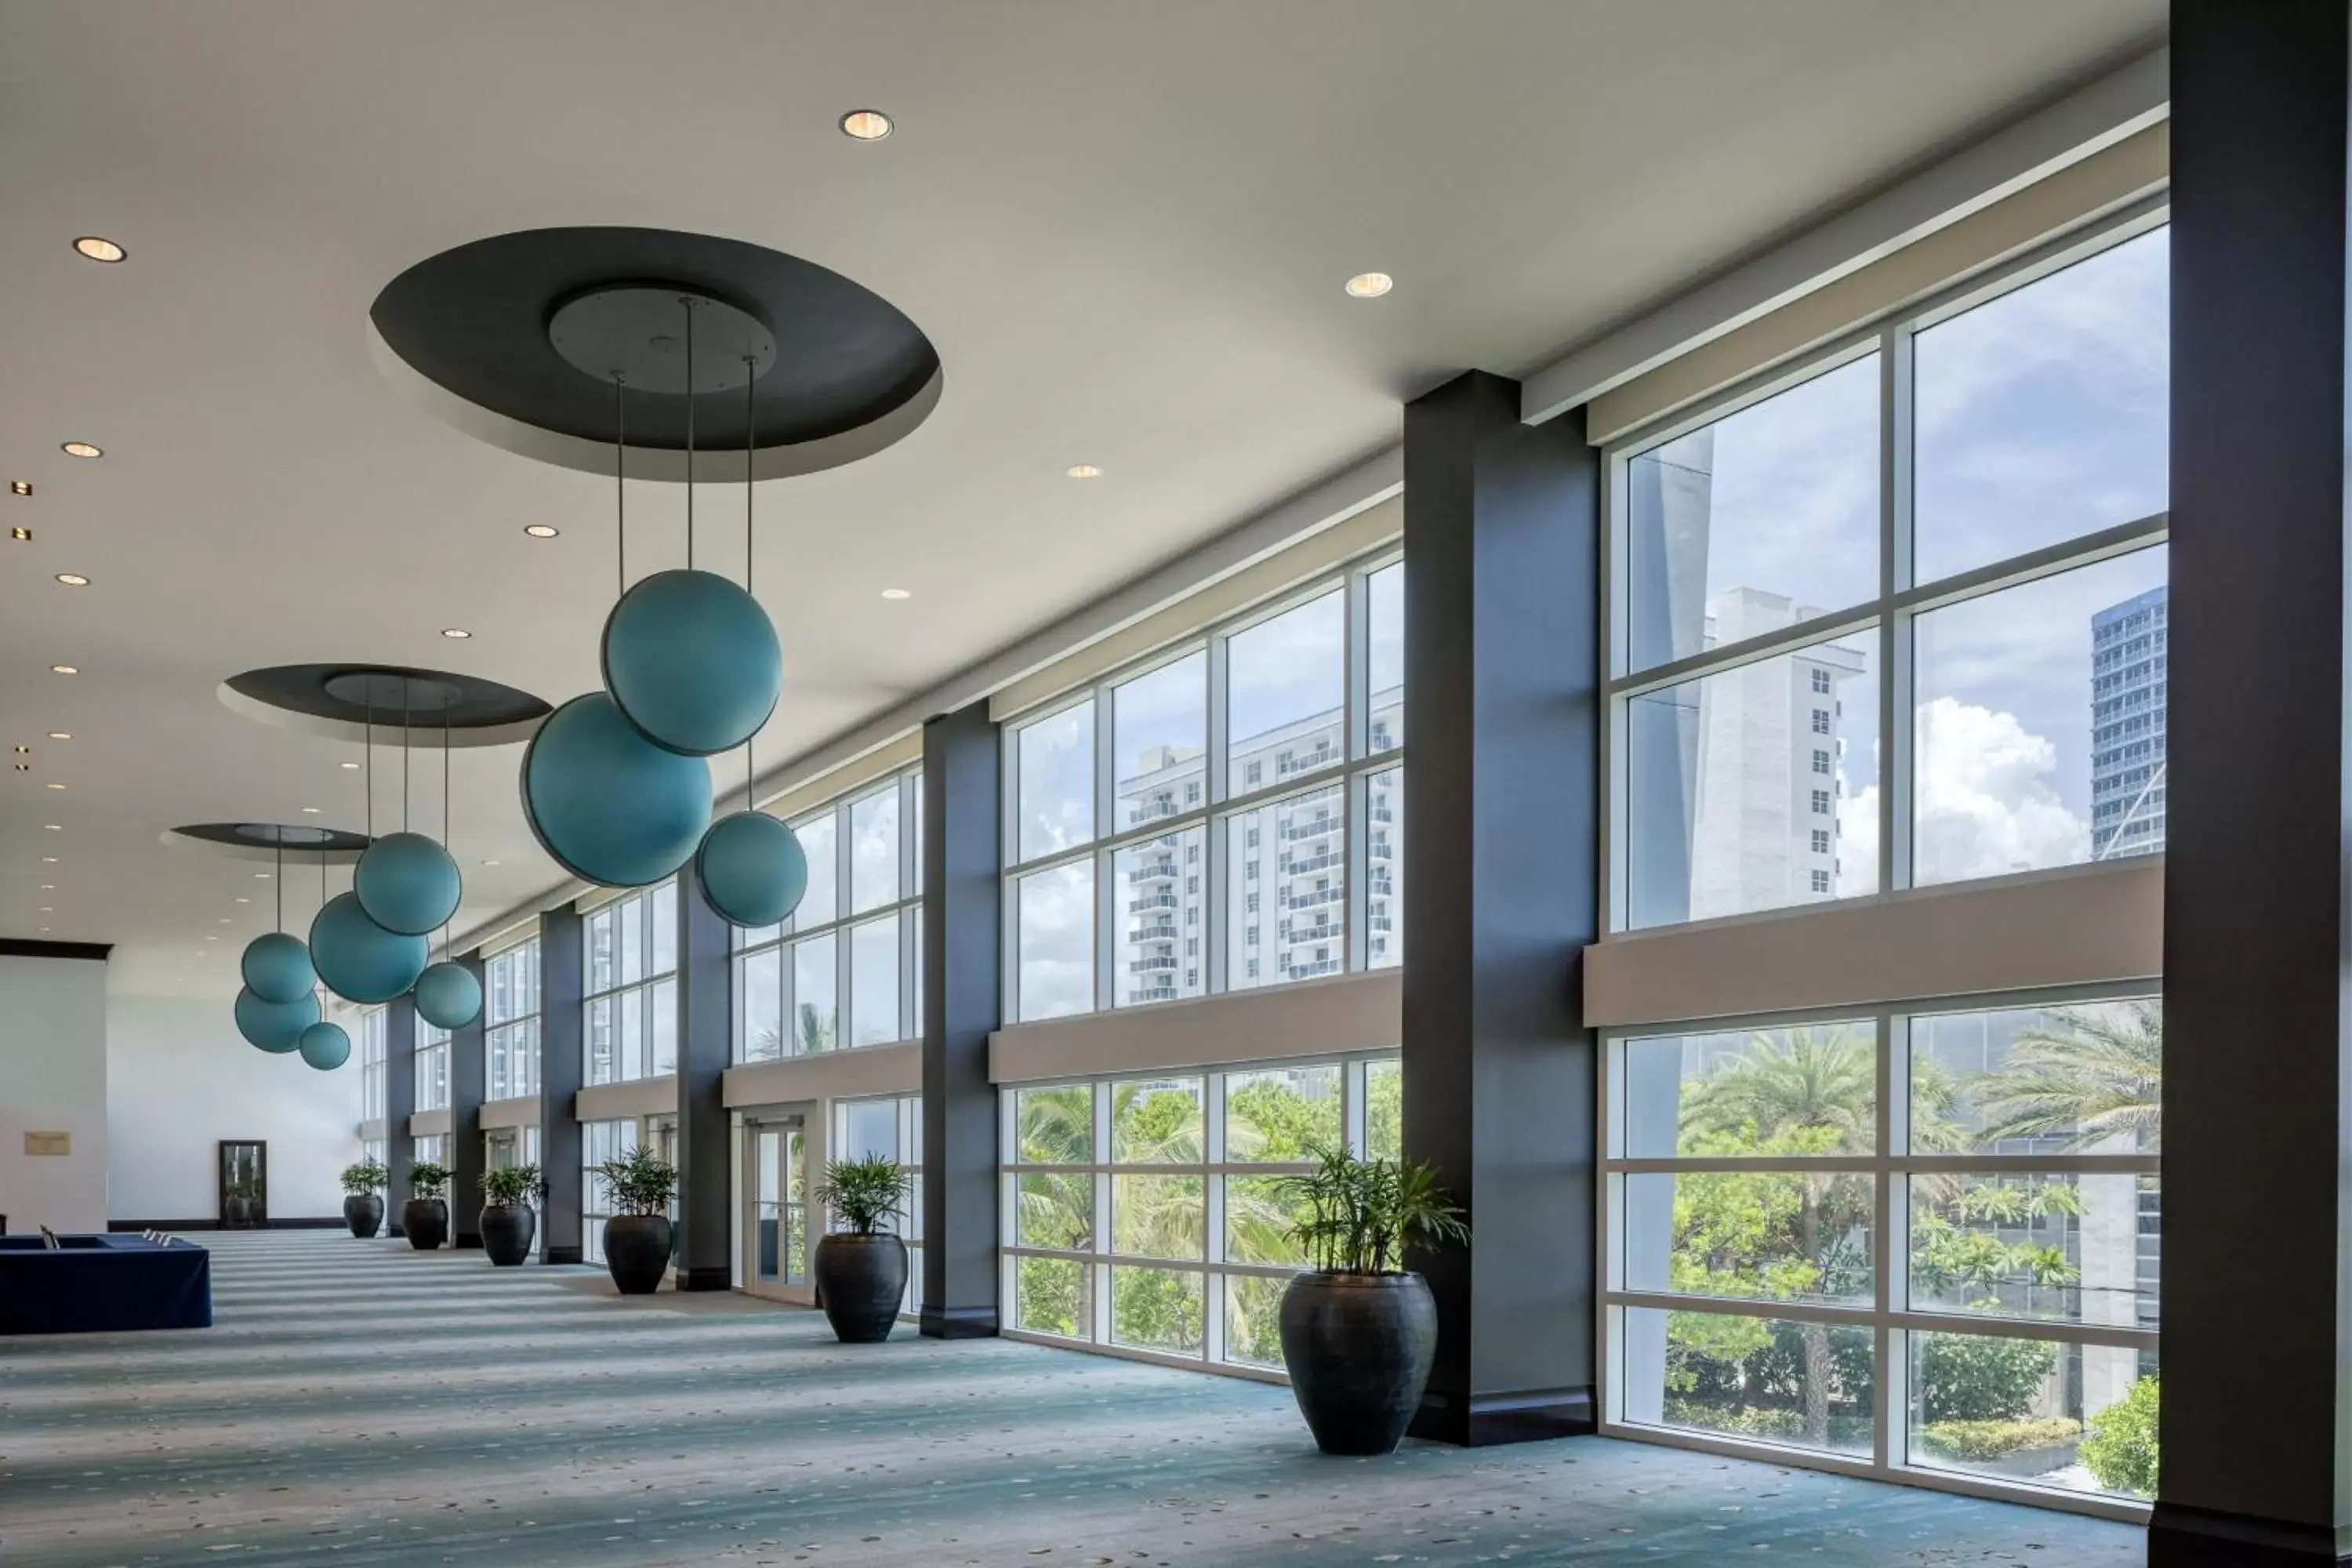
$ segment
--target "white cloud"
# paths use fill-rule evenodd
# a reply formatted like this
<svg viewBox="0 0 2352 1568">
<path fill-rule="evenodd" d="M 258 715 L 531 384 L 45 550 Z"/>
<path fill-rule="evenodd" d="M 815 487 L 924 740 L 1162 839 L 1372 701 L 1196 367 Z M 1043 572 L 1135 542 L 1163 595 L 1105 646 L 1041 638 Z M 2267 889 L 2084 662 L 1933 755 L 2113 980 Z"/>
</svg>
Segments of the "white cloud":
<svg viewBox="0 0 2352 1568">
<path fill-rule="evenodd" d="M 1947 881 L 2079 862 L 2089 856 L 2089 826 L 2065 806 L 2052 781 L 2058 765 L 2057 749 L 2049 739 L 2027 731 L 2014 715 L 1946 697 L 1923 704 L 1916 712 L 1915 867 L 1916 882 Z M 1857 816 L 1867 810 L 1874 831 L 1875 787 L 1849 803 Z"/>
</svg>

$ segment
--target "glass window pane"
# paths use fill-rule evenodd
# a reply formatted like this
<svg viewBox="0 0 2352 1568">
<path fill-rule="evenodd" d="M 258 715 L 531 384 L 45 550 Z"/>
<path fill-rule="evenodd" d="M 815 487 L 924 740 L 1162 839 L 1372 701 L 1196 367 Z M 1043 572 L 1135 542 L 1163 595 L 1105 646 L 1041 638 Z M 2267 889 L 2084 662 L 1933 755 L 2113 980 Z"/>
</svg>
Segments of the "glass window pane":
<svg viewBox="0 0 2352 1568">
<path fill-rule="evenodd" d="M 861 912 L 896 900 L 898 897 L 899 847 L 899 794 L 896 784 L 852 804 L 849 812 L 851 840 L 851 912 Z"/>
<path fill-rule="evenodd" d="M 646 931 L 647 910 L 646 897 L 639 895 L 624 899 L 617 907 L 618 917 L 616 941 L 620 983 L 625 984 L 636 983 L 645 977 L 647 951 Z"/>
<path fill-rule="evenodd" d="M 590 1002 L 585 1008 L 584 1048 L 586 1052 L 585 1081 L 591 1085 L 614 1081 L 615 1077 L 614 1000 L 609 996 Z"/>
<path fill-rule="evenodd" d="M 2043 1008 L 2021 1008 L 1916 1016 L 1910 1020 L 1911 1138 L 1914 1153 L 2154 1153 L 2159 1147 L 2163 1028 L 2160 1000 L 2148 998 Z"/>
<path fill-rule="evenodd" d="M 1110 1268 L 1112 1342 L 1122 1346 L 1177 1353 L 1200 1354 L 1204 1340 L 1204 1277 L 1197 1272 L 1124 1266 Z"/>
<path fill-rule="evenodd" d="M 1335 784 L 1234 814 L 1226 822 L 1226 989 L 1237 991 L 1341 972 L 1345 966 L 1347 940 L 1345 786 Z"/>
<path fill-rule="evenodd" d="M 2142 1225 L 2160 1214 L 2160 1192 L 2155 1175 L 1979 1173 L 1914 1176 L 1911 1180 L 1910 1294 L 1912 1310 L 2148 1329 L 2157 1326 L 2159 1265 L 2156 1235 L 2142 1236 Z"/>
<path fill-rule="evenodd" d="M 738 963 L 740 984 L 738 1003 L 740 1059 L 747 1062 L 775 1059 L 784 1054 L 780 1016 L 781 994 L 779 950 L 771 948 L 745 955 Z"/>
<path fill-rule="evenodd" d="M 905 1037 L 900 1027 L 898 971 L 899 953 L 898 918 L 895 914 L 850 928 L 851 985 L 851 1045 L 855 1047 L 894 1043 Z"/>
<path fill-rule="evenodd" d="M 1083 1164 L 1094 1162 L 1093 1089 L 1085 1083 L 1018 1090 L 1015 1097 L 1014 1163 L 1033 1164 Z"/>
<path fill-rule="evenodd" d="M 1939 609 L 1916 620 L 1916 879 L 1922 885 L 2072 864 L 2162 848 L 2165 825 L 2168 551 L 2160 545 Z"/>
<path fill-rule="evenodd" d="M 1176 1260 L 1199 1260 L 1204 1257 L 1206 1206 L 1204 1179 L 1202 1175 L 1118 1175 L 1112 1177 L 1113 1250 L 1123 1255 L 1162 1258 Z"/>
<path fill-rule="evenodd" d="M 1392 1060 L 1370 1062 L 1365 1068 L 1365 1159 L 1402 1157 L 1402 1088 L 1401 1061 Z"/>
<path fill-rule="evenodd" d="M 648 974 L 674 973 L 677 966 L 677 942 L 678 910 L 678 883 L 669 880 L 650 890 L 647 896 L 647 919 L 651 952 Z"/>
<path fill-rule="evenodd" d="M 1026 1257 L 1016 1260 L 1014 1323 L 1022 1331 L 1066 1338 L 1091 1340 L 1093 1268 L 1076 1259 Z"/>
<path fill-rule="evenodd" d="M 1093 702 L 1089 700 L 1023 727 L 1018 732 L 1018 804 L 1017 859 L 1024 861 L 1089 841 L 1095 837 L 1093 821 L 1095 743 Z"/>
<path fill-rule="evenodd" d="M 1094 865 L 1089 859 L 1021 878 L 1017 894 L 1017 1014 L 1022 1022 L 1091 1012 L 1094 1005 Z"/>
<path fill-rule="evenodd" d="M 1203 1080 L 1198 1078 L 1170 1078 L 1114 1083 L 1111 1087 L 1111 1161 L 1115 1163 L 1199 1163 L 1206 1157 L 1203 1132 Z"/>
<path fill-rule="evenodd" d="M 837 1047 L 837 982 L 834 938 L 831 934 L 797 942 L 793 946 L 793 1055 L 809 1055 L 833 1050 Z"/>
<path fill-rule="evenodd" d="M 2158 1352 L 2145 1350 L 1965 1334 L 1915 1333 L 1909 1337 L 1909 1453 L 1915 1465 L 2075 1491 L 2143 1498 L 2153 1496 L 2157 1475 Z"/>
<path fill-rule="evenodd" d="M 1402 963 L 1403 934 L 1402 883 L 1405 795 L 1403 769 L 1396 768 L 1370 775 L 1367 781 L 1367 824 L 1366 962 L 1369 969 L 1393 967 Z"/>
<path fill-rule="evenodd" d="M 925 863 L 924 776 L 918 771 L 908 777 L 910 817 L 912 882 L 910 896 L 919 896 L 924 890 Z"/>
<path fill-rule="evenodd" d="M 1821 1304 L 1869 1305 L 1874 1301 L 1874 1178 L 1867 1173 L 1775 1172 L 1628 1173 L 1623 1179 L 1622 1262 L 1626 1288 L 1634 1291 Z"/>
<path fill-rule="evenodd" d="M 1026 1173 L 1016 1179 L 1016 1243 L 1021 1246 L 1067 1250 L 1091 1250 L 1094 1237 L 1094 1176 L 1081 1173 Z"/>
<path fill-rule="evenodd" d="M 584 946 L 587 966 L 586 990 L 592 994 L 606 990 L 617 984 L 616 910 L 609 906 L 587 917 L 584 922 Z"/>
<path fill-rule="evenodd" d="M 677 982 L 673 979 L 657 982 L 647 993 L 650 1019 L 649 1073 L 654 1076 L 671 1074 L 677 1070 L 677 1035 L 678 1017 Z"/>
<path fill-rule="evenodd" d="M 1627 913 L 1634 929 L 1780 908 L 1877 891 L 1877 634 L 1867 630 L 1639 696 L 1628 707 Z M 1729 626 L 1740 636 L 1790 622 L 1790 605 L 1757 595 L 1740 608 L 1755 619 Z"/>
<path fill-rule="evenodd" d="M 1369 751 L 1378 752 L 1402 745 L 1404 736 L 1403 679 L 1404 640 L 1403 563 L 1398 563 L 1370 574 L 1367 581 L 1368 630 Z"/>
<path fill-rule="evenodd" d="M 1112 693 L 1113 751 L 1118 831 L 1199 807 L 1204 795 L 1207 705 L 1205 652 L 1193 652 L 1117 687 Z"/>
<path fill-rule="evenodd" d="M 898 1142 L 898 1116 L 897 1100 L 848 1100 L 843 1103 L 841 1144 L 832 1157 L 847 1160 L 878 1158 L 903 1163 Z"/>
<path fill-rule="evenodd" d="M 1345 756 L 1345 593 L 1335 590 L 1232 636 L 1227 641 L 1227 747 L 1230 758 L 1228 791 L 1238 795 L 1340 761 Z"/>
<path fill-rule="evenodd" d="M 1870 600 L 1879 593 L 1880 374 L 1877 356 L 1871 353 L 1631 458 L 1626 466 L 1630 668 L 1639 670 Z M 1775 606 L 1777 622 L 1759 616 L 1760 605 Z"/>
<path fill-rule="evenodd" d="M 1868 1022 L 1843 1022 L 1776 1028 L 1642 1037 L 1622 1042 L 1622 1127 L 1624 1152 L 1628 1158 L 1840 1155 L 1870 1153 L 1875 1148 L 1876 1095 L 1875 1027 Z"/>
<path fill-rule="evenodd" d="M 623 992 L 615 999 L 620 1032 L 616 1079 L 623 1081 L 646 1077 L 646 993 L 642 989 Z"/>
<path fill-rule="evenodd" d="M 1116 919 L 1118 934 L 1115 997 L 1118 1005 L 1134 1005 L 1199 995 L 1205 990 L 1201 912 L 1206 901 L 1201 890 L 1204 831 L 1197 827 L 1118 850 L 1114 857 Z"/>
<path fill-rule="evenodd" d="M 1312 1159 L 1311 1148 L 1338 1149 L 1342 1143 L 1341 1068 L 1335 1065 L 1227 1073 L 1224 1079 L 1225 1118 L 1224 1159 L 1229 1163 L 1302 1163 Z"/>
<path fill-rule="evenodd" d="M 1922 583 L 2164 510 L 2168 503 L 2168 231 L 2158 228 L 1989 301 L 1916 335 L 1916 577 Z"/>
<path fill-rule="evenodd" d="M 1731 1314 L 1624 1308 L 1620 1344 L 1623 1408 L 1626 1421 L 1866 1457 L 1872 1455 L 1875 1373 L 1873 1330 L 1865 1326 L 1811 1323 Z"/>
<path fill-rule="evenodd" d="M 807 931 L 832 921 L 840 914 L 835 814 L 829 811 L 793 826 L 809 867 L 808 882 L 802 900 L 790 918 L 793 930 Z"/>
<path fill-rule="evenodd" d="M 1292 1226 L 1312 1218 L 1309 1206 L 1289 1194 L 1279 1177 L 1228 1176 L 1224 1182 L 1225 1258 L 1231 1262 L 1304 1265 L 1307 1260 L 1304 1249 L 1292 1234 Z"/>
<path fill-rule="evenodd" d="M 1244 1365 L 1279 1369 L 1284 1365 L 1279 1337 L 1279 1310 L 1289 1280 L 1278 1277 L 1235 1275 L 1225 1278 L 1225 1360 Z"/>
</svg>

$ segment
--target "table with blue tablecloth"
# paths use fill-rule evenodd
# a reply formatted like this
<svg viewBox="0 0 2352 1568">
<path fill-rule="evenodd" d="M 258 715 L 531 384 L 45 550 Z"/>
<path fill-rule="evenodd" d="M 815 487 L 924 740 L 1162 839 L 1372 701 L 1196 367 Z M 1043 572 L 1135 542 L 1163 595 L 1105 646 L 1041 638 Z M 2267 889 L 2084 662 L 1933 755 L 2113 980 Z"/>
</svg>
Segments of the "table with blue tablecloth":
<svg viewBox="0 0 2352 1568">
<path fill-rule="evenodd" d="M 212 1322 L 208 1249 L 184 1241 L 155 1242 L 136 1235 L 60 1235 L 54 1248 L 40 1236 L 0 1236 L 0 1335 L 106 1331 L 209 1327 Z"/>
</svg>

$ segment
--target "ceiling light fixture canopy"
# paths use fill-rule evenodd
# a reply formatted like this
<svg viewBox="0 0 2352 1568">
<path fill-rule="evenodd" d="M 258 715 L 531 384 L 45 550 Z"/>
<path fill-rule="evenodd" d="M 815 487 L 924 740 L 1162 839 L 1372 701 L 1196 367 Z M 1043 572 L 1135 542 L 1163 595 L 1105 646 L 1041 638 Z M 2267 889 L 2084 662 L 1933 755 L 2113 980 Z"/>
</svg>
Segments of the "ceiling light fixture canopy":
<svg viewBox="0 0 2352 1568">
<path fill-rule="evenodd" d="M 1083 463 L 1071 466 L 1066 469 L 1066 476 L 1074 479 L 1090 479 L 1101 477 L 1103 470 L 1096 465 Z"/>
<path fill-rule="evenodd" d="M 102 448 L 93 444 L 77 440 L 70 440 L 61 444 L 60 449 L 67 455 L 79 458 L 95 459 L 104 456 Z"/>
<path fill-rule="evenodd" d="M 843 134 L 862 142 L 876 142 L 888 137 L 896 127 L 888 114 L 871 109 L 862 109 L 845 113 L 838 123 Z"/>
<path fill-rule="evenodd" d="M 71 573 L 60 573 L 56 574 L 56 581 L 64 585 L 79 587 L 89 585 L 90 580 L 86 575 Z"/>
<path fill-rule="evenodd" d="M 73 248 L 84 258 L 96 262 L 110 264 L 119 263 L 126 259 L 127 252 L 120 244 L 105 237 L 95 236 L 81 236 L 73 240 Z"/>
<path fill-rule="evenodd" d="M 528 537 L 543 540 L 559 537 L 561 530 L 554 526 L 547 524 L 532 524 L 524 526 L 523 531 Z"/>
<path fill-rule="evenodd" d="M 1349 296 L 1361 299 L 1378 298 L 1387 294 L 1394 288 L 1394 279 L 1384 272 L 1371 271 L 1356 275 L 1349 279 L 1344 287 Z"/>
</svg>

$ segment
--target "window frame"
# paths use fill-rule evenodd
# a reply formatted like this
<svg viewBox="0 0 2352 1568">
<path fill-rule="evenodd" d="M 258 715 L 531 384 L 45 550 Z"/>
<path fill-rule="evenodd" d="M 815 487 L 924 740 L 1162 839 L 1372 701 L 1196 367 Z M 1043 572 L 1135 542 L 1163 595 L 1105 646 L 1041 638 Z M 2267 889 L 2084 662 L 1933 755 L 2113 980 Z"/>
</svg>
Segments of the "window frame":
<svg viewBox="0 0 2352 1568">
<path fill-rule="evenodd" d="M 386 1009 L 380 1006 L 363 1011 L 359 1021 L 360 1049 L 362 1094 L 362 1122 L 382 1122 L 387 1121 L 388 1064 L 388 1018 Z"/>
<path fill-rule="evenodd" d="M 541 939 L 535 934 L 488 955 L 482 961 L 485 1001 L 484 1013 L 483 1093 L 486 1101 L 535 1098 L 541 1090 L 543 996 L 544 991 Z M 497 1018 L 490 1004 L 497 994 L 495 966 L 520 963 L 527 949 L 530 953 L 528 966 L 530 997 L 530 1008 Z M 493 1093 L 502 1062 L 507 1066 L 507 1087 L 514 1092 L 502 1096 Z M 517 1089 L 517 1063 L 527 1068 L 521 1076 L 529 1088 Z"/>
<path fill-rule="evenodd" d="M 668 983 L 673 1007 L 679 1005 L 683 936 L 682 879 L 677 873 L 646 888 L 635 889 L 582 911 L 581 1083 L 585 1087 L 650 1081 L 676 1073 L 675 1059 L 668 1070 L 628 1075 L 621 1009 L 635 997 L 644 1010 L 644 1053 L 649 1069 L 655 1063 L 656 1016 L 654 1003 L 662 984 Z M 639 935 L 646 948 L 638 978 L 630 981 L 617 944 L 625 927 L 620 911 L 633 901 L 645 910 Z M 612 984 L 594 988 L 594 935 L 588 926 L 610 914 L 616 929 Z M 613 1078 L 597 1078 L 594 1068 L 594 1019 L 598 1005 L 610 1002 L 614 1008 L 612 1054 L 616 1072 Z M 656 936 L 656 921 L 664 917 L 671 921 L 670 967 L 657 971 L 652 965 L 661 945 Z M 675 1012 L 672 1022 L 673 1050 L 682 1031 Z"/>
</svg>

